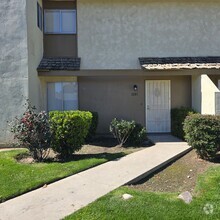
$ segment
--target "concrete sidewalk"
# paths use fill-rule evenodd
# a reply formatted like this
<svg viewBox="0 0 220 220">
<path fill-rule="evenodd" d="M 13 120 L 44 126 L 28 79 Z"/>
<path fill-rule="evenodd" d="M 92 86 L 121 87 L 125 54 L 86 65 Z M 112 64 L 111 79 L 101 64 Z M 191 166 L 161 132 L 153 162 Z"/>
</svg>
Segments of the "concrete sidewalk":
<svg viewBox="0 0 220 220">
<path fill-rule="evenodd" d="M 190 150 L 190 147 L 184 142 L 169 135 L 155 135 L 153 136 L 149 136 L 153 142 L 157 142 L 154 146 L 150 147 L 117 160 L 109 162 L 104 164 L 80 173 L 64 179 L 55 183 L 48 185 L 48 187 L 36 190 L 0 204 L 0 220 L 40 220 L 56 220 L 61 219 L 85 206 L 113 190 L 125 184 L 142 178 L 181 155 Z"/>
</svg>

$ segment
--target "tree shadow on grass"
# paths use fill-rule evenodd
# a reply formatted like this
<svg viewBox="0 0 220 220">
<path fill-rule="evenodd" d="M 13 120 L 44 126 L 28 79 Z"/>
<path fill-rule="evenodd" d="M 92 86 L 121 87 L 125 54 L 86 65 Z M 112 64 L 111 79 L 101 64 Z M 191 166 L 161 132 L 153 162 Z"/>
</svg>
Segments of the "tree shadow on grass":
<svg viewBox="0 0 220 220">
<path fill-rule="evenodd" d="M 104 159 L 108 161 L 117 159 L 127 155 L 123 152 L 117 152 L 115 153 L 103 153 L 85 154 L 74 154 L 69 158 L 65 160 L 64 160 L 58 156 L 60 155 L 54 155 L 56 156 L 47 158 L 40 162 L 35 161 L 32 159 L 30 164 L 37 163 L 63 163 L 67 162 L 84 160 L 91 159 Z M 22 163 L 28 163 L 30 162 L 25 162 L 22 160 L 26 159 L 28 159 L 27 160 L 32 158 L 29 152 L 24 152 L 18 154 L 14 157 L 17 162 Z"/>
<path fill-rule="evenodd" d="M 104 160 L 109 161 L 121 158 L 121 157 L 126 156 L 126 153 L 122 152 L 117 152 L 119 153 L 106 153 L 88 154 L 73 154 L 73 156 L 72 157 L 65 160 L 62 160 L 62 159 L 58 157 L 45 159 L 44 162 L 47 163 L 63 163 L 77 161 L 92 159 L 106 159 Z"/>
<path fill-rule="evenodd" d="M 119 146 L 119 144 L 117 140 L 115 138 L 106 136 L 99 136 L 94 138 L 89 142 L 87 142 L 87 144 L 96 146 L 97 147 L 103 147 L 112 148 L 118 146 Z M 134 144 L 128 143 L 127 142 L 124 144 L 123 145 L 124 148 L 132 148 L 137 147 L 135 148 L 144 147 L 150 147 L 154 145 L 154 144 L 150 139 L 146 138 L 143 142 L 142 144 L 135 146 Z"/>
<path fill-rule="evenodd" d="M 77 161 L 87 159 L 94 159 L 92 158 L 99 159 L 105 159 L 109 161 L 109 160 L 113 160 L 124 156 L 127 155 L 123 152 L 120 152 L 116 153 L 106 153 L 90 154 L 77 154 L 73 155 L 72 161 Z"/>
</svg>

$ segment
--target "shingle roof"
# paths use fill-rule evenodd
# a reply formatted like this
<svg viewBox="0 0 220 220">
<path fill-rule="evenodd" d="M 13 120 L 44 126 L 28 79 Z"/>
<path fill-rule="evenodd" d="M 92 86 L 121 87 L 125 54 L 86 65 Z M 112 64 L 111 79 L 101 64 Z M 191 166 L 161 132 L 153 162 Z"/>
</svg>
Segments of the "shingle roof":
<svg viewBox="0 0 220 220">
<path fill-rule="evenodd" d="M 142 67 L 148 70 L 169 70 L 174 69 L 172 70 L 178 69 L 176 70 L 185 69 L 220 69 L 220 57 L 161 57 L 141 57 L 140 59 L 139 57 L 140 64 Z"/>
<path fill-rule="evenodd" d="M 42 71 L 59 70 L 79 70 L 80 68 L 81 59 L 80 58 L 76 58 L 60 57 L 44 57 L 41 61 L 37 69 L 38 71 Z"/>
</svg>

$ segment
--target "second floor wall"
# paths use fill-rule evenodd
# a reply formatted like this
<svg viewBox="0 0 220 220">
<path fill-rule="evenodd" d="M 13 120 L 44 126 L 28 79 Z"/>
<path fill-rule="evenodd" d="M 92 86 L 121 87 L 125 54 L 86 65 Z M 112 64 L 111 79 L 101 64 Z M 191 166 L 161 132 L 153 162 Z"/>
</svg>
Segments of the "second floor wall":
<svg viewBox="0 0 220 220">
<path fill-rule="evenodd" d="M 77 33 L 47 33 L 44 29 L 44 56 L 49 57 L 77 57 Z M 59 25 L 57 24 L 56 13 L 60 11 L 65 12 L 74 10 L 75 12 L 76 8 L 76 1 L 72 0 L 66 1 L 54 1 L 45 0 L 43 1 L 44 17 L 44 26 L 47 22 L 50 22 L 50 26 L 54 26 L 55 30 Z M 53 16 L 53 22 L 50 21 L 51 17 L 47 20 L 45 12 L 54 12 Z M 70 20 L 68 20 L 70 18 L 66 18 L 67 20 L 62 20 L 63 24 L 71 24 Z"/>
<path fill-rule="evenodd" d="M 220 56 L 220 2 L 212 0 L 211 1 L 199 0 L 186 1 L 170 0 L 166 1 L 158 0 L 113 0 L 109 1 L 105 0 L 77 0 L 77 7 L 78 31 L 78 56 L 82 58 L 81 69 L 140 69 L 138 57 L 158 57 L 181 56 Z"/>
</svg>

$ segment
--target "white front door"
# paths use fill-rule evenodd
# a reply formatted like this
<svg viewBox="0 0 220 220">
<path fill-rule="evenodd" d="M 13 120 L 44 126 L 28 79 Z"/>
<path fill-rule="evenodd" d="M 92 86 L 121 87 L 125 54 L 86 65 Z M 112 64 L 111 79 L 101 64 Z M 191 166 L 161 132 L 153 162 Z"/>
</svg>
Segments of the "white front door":
<svg viewBox="0 0 220 220">
<path fill-rule="evenodd" d="M 170 106 L 170 80 L 147 80 L 145 85 L 146 97 L 146 122 L 147 132 L 152 133 L 166 133 L 171 131 Z"/>
</svg>

